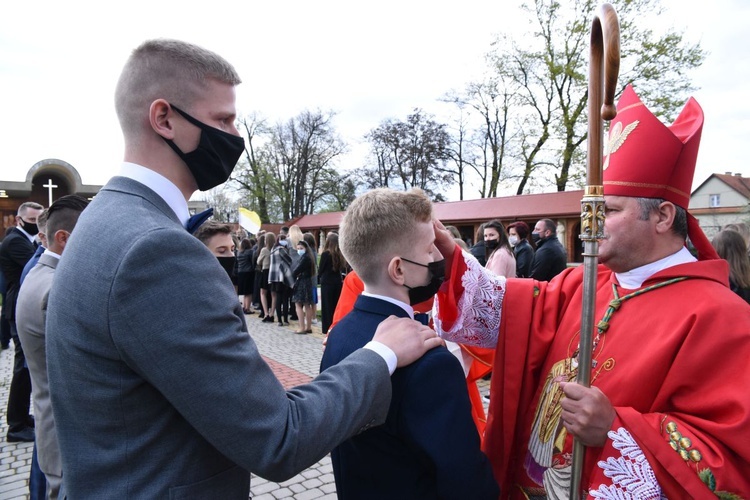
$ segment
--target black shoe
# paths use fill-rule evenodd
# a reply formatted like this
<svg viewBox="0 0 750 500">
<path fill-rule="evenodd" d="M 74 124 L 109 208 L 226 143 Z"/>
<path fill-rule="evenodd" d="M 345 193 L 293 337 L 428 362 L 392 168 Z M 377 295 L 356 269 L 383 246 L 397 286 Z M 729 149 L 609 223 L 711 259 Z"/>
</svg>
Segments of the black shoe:
<svg viewBox="0 0 750 500">
<path fill-rule="evenodd" d="M 279 327 L 283 327 L 284 326 L 283 322 L 279 321 L 278 324 Z"/>
<path fill-rule="evenodd" d="M 10 430 L 7 434 L 7 442 L 33 442 L 35 438 L 35 433 L 33 428 L 28 427 L 21 430 L 12 432 Z"/>
<path fill-rule="evenodd" d="M 259 315 L 259 319 L 263 319 L 265 318 L 265 314 L 261 312 Z"/>
<path fill-rule="evenodd" d="M 273 323 L 274 321 L 274 320 L 273 316 L 265 316 L 262 322 L 269 323 Z"/>
</svg>

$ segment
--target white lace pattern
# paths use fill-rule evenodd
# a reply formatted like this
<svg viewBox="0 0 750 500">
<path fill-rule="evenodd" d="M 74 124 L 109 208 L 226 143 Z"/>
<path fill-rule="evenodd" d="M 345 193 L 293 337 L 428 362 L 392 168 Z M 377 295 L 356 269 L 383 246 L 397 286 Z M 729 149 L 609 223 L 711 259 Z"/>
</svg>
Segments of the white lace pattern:
<svg viewBox="0 0 750 500">
<path fill-rule="evenodd" d="M 613 447 L 622 453 L 620 457 L 610 457 L 605 461 L 599 461 L 597 465 L 604 471 L 604 475 L 612 480 L 612 485 L 602 485 L 596 490 L 588 491 L 591 497 L 601 499 L 633 500 L 650 499 L 665 499 L 655 475 L 643 452 L 631 435 L 626 429 L 621 427 L 615 431 L 609 431 L 608 436 L 613 442 Z"/>
<path fill-rule="evenodd" d="M 435 329 L 442 338 L 453 342 L 481 347 L 494 348 L 497 344 L 501 313 L 501 309 L 505 286 L 506 278 L 496 275 L 482 267 L 473 256 L 460 252 L 467 265 L 467 270 L 461 278 L 464 291 L 458 302 L 458 318 L 449 330 L 445 330 L 438 314 L 440 300 L 436 297 L 433 310 L 433 316 Z"/>
</svg>

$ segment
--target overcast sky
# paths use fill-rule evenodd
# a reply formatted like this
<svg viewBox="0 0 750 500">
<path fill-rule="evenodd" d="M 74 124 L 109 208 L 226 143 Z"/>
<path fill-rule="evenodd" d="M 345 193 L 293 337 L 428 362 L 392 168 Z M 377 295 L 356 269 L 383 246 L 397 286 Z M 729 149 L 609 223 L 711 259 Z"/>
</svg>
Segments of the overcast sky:
<svg viewBox="0 0 750 500">
<path fill-rule="evenodd" d="M 436 100 L 448 90 L 459 89 L 483 72 L 483 57 L 496 33 L 517 31 L 523 24 L 513 1 L 464 0 L 447 2 L 410 0 L 369 2 L 337 1 L 163 1 L 93 2 L 46 0 L 5 4 L 0 21 L 0 179 L 22 181 L 33 164 L 48 157 L 65 160 L 77 169 L 85 184 L 103 184 L 115 173 L 122 158 L 122 142 L 113 107 L 114 88 L 123 64 L 132 49 L 145 39 L 159 37 L 180 38 L 216 51 L 234 64 L 244 81 L 238 90 L 238 112 L 259 112 L 273 122 L 293 117 L 306 108 L 337 111 L 335 123 L 340 134 L 354 145 L 354 153 L 342 162 L 355 167 L 365 147 L 356 145 L 363 135 L 387 118 L 404 119 L 416 106 L 438 115 L 445 107 Z M 689 39 L 699 41 L 710 53 L 703 67 L 692 75 L 700 89 L 695 96 L 704 109 L 706 117 L 694 188 L 713 172 L 732 171 L 750 175 L 746 151 L 750 129 L 750 101 L 746 92 L 750 78 L 750 29 L 750 3 L 745 0 L 662 0 L 668 11 L 659 20 L 686 30 Z"/>
</svg>

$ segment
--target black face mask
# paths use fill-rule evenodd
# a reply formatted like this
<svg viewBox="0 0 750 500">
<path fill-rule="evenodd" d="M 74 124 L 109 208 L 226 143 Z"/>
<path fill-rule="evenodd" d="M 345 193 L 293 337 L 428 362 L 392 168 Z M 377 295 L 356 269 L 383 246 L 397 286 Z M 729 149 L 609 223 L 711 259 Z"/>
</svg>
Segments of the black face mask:
<svg viewBox="0 0 750 500">
<path fill-rule="evenodd" d="M 423 302 L 431 298 L 435 295 L 445 279 L 445 260 L 434 261 L 427 264 L 423 264 L 401 257 L 402 260 L 422 267 L 426 267 L 430 273 L 430 280 L 428 284 L 416 287 L 411 287 L 404 285 L 409 291 L 409 295 L 410 305 L 415 305 Z"/>
<path fill-rule="evenodd" d="M 192 124 L 201 129 L 200 141 L 198 146 L 193 152 L 183 153 L 172 140 L 164 139 L 167 143 L 186 164 L 194 177 L 199 190 L 206 191 L 227 181 L 244 150 L 245 145 L 243 138 L 223 131 L 205 124 L 189 115 L 175 106 L 170 104 L 170 106 Z"/>
<path fill-rule="evenodd" d="M 29 234 L 31 236 L 35 236 L 39 232 L 37 224 L 28 222 L 21 219 L 23 225 L 21 226 L 25 232 Z"/>
<path fill-rule="evenodd" d="M 226 271 L 230 278 L 234 275 L 234 271 L 236 259 L 233 255 L 232 257 L 216 257 L 224 270 Z"/>
<path fill-rule="evenodd" d="M 495 239 L 496 240 L 485 240 L 485 245 L 488 249 L 493 250 L 497 248 L 499 244 L 499 240 Z"/>
<path fill-rule="evenodd" d="M 538 245 L 540 241 L 544 240 L 543 239 L 540 234 L 541 233 L 532 232 L 531 235 L 533 242 Z"/>
</svg>

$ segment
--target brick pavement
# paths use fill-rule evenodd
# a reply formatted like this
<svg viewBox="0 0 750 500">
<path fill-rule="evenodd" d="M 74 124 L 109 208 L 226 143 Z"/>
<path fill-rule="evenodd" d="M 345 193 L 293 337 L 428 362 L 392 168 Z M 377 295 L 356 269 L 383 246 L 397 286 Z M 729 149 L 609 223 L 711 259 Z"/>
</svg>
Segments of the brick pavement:
<svg viewBox="0 0 750 500">
<path fill-rule="evenodd" d="M 297 335 L 293 333 L 294 323 L 289 327 L 279 327 L 274 323 L 262 323 L 256 315 L 247 316 L 249 330 L 258 347 L 259 351 L 282 383 L 287 388 L 307 382 L 317 375 L 322 354 L 322 336 L 319 325 L 313 325 L 313 335 Z M 11 349 L 0 352 L 0 500 L 28 499 L 28 477 L 33 443 L 5 443 L 7 428 L 5 416 L 9 388 L 12 372 L 13 353 Z M 317 499 L 327 500 L 336 498 L 334 478 L 329 454 L 318 462 L 287 481 L 275 483 L 253 475 L 251 483 L 251 498 L 258 500 L 276 500 L 284 498 L 304 500 Z M 487 392 L 488 384 L 484 382 L 479 385 L 483 393 Z"/>
</svg>

